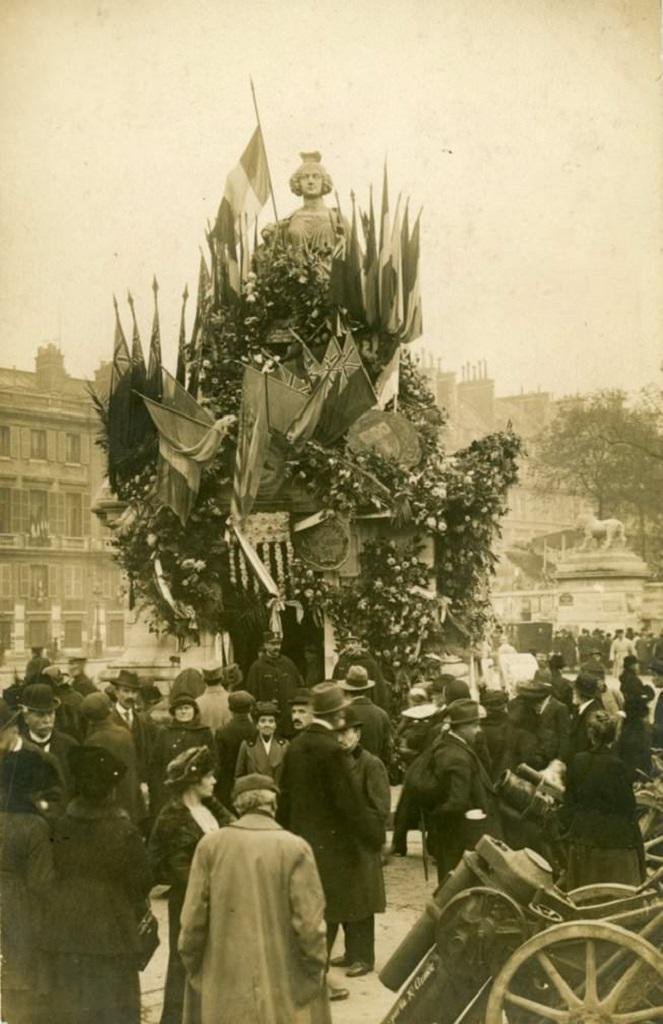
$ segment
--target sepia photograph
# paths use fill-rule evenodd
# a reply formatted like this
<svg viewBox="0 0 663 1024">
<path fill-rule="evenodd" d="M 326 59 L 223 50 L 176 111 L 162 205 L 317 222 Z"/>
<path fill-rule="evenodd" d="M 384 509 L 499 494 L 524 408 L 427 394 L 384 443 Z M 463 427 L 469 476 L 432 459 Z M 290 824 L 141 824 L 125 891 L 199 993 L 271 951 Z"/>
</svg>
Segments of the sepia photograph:
<svg viewBox="0 0 663 1024">
<path fill-rule="evenodd" d="M 0 811 L 0 1024 L 660 1024 L 663 1019 L 663 45 L 661 0 L 242 0 L 4 0 L 0 5 Z"/>
</svg>

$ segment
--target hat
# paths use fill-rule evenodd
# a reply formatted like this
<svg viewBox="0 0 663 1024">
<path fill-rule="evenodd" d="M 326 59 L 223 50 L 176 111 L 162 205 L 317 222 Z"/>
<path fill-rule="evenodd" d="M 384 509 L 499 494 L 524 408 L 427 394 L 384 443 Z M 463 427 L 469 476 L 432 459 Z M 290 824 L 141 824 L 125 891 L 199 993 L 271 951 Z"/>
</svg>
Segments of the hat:
<svg viewBox="0 0 663 1024">
<path fill-rule="evenodd" d="M 179 672 L 173 681 L 170 692 L 172 696 L 182 693 L 190 694 L 196 697 L 201 696 L 205 690 L 205 686 L 202 673 L 194 668 L 188 668 Z"/>
<path fill-rule="evenodd" d="M 141 683 L 140 692 L 141 698 L 145 703 L 152 704 L 158 703 L 162 698 L 162 694 L 159 688 L 156 684 L 148 682 Z"/>
<path fill-rule="evenodd" d="M 18 703 L 27 710 L 41 712 L 47 712 L 54 711 L 61 703 L 59 699 L 54 696 L 52 687 L 46 683 L 31 683 L 24 688 Z"/>
<path fill-rule="evenodd" d="M 375 686 L 375 682 L 369 679 L 367 670 L 364 666 L 358 665 L 353 665 L 348 668 L 346 678 L 340 681 L 340 685 L 342 689 L 350 692 L 357 692 L 366 690 Z"/>
<path fill-rule="evenodd" d="M 0 732 L 1 732 L 15 724 L 16 724 L 19 716 L 19 711 L 12 709 L 8 703 L 4 699 L 0 698 Z"/>
<path fill-rule="evenodd" d="M 479 704 L 472 700 L 464 699 L 460 699 L 453 702 L 448 706 L 446 716 L 452 728 L 458 725 L 479 723 L 481 716 L 481 709 Z"/>
<path fill-rule="evenodd" d="M 564 668 L 566 663 L 564 658 L 561 654 L 555 653 L 550 656 L 548 664 L 549 664 L 551 670 L 560 671 Z"/>
<path fill-rule="evenodd" d="M 203 679 L 206 684 L 217 684 L 223 682 L 225 671 L 225 667 L 221 661 L 215 661 L 202 669 L 202 673 Z"/>
<path fill-rule="evenodd" d="M 363 721 L 358 713 L 352 705 L 350 705 L 345 712 L 344 723 L 336 729 L 338 732 L 351 728 L 360 728 L 364 725 Z"/>
<path fill-rule="evenodd" d="M 266 701 L 256 702 L 252 712 L 254 719 L 257 719 L 263 716 L 268 716 L 277 717 L 279 713 L 279 706 L 274 702 Z"/>
<path fill-rule="evenodd" d="M 528 700 L 540 700 L 548 696 L 552 691 L 551 683 L 539 677 L 538 671 L 532 680 L 521 680 L 516 683 L 516 692 L 518 696 Z"/>
<path fill-rule="evenodd" d="M 663 660 L 659 659 L 653 659 L 649 665 L 650 674 L 659 676 L 663 676 Z"/>
<path fill-rule="evenodd" d="M 599 680 L 596 674 L 586 673 L 582 670 L 574 682 L 574 686 L 579 695 L 587 699 L 595 697 L 598 694 Z"/>
<path fill-rule="evenodd" d="M 252 708 L 255 703 L 255 698 L 247 691 L 238 690 L 230 693 L 228 697 L 228 706 L 230 711 L 236 713 L 247 712 Z"/>
<path fill-rule="evenodd" d="M 5 799 L 10 804 L 16 804 L 16 798 L 32 793 L 38 793 L 49 789 L 61 782 L 58 771 L 53 759 L 48 760 L 40 751 L 23 747 L 18 750 L 5 753 L 2 758 L 0 773 L 0 779 Z"/>
<path fill-rule="evenodd" d="M 126 775 L 127 767 L 115 755 L 105 748 L 84 745 L 72 747 L 67 754 L 70 769 L 78 789 L 89 787 L 97 790 L 109 790 Z"/>
<path fill-rule="evenodd" d="M 633 655 L 626 655 L 623 660 L 623 667 L 630 667 L 634 666 L 638 664 L 638 658 Z"/>
<path fill-rule="evenodd" d="M 302 704 L 311 705 L 311 690 L 305 688 L 298 689 L 293 697 L 289 699 L 288 703 L 292 706 L 297 705 L 304 705 Z"/>
<path fill-rule="evenodd" d="M 172 694 L 169 700 L 169 711 L 173 712 L 176 708 L 184 706 L 191 706 L 196 710 L 198 710 L 196 699 L 192 694 L 184 692 Z"/>
<path fill-rule="evenodd" d="M 279 795 L 280 790 L 274 779 L 270 776 L 257 773 L 250 773 L 237 779 L 233 787 L 232 794 L 232 801 L 236 800 L 238 796 L 248 792 L 259 790 L 269 790 Z"/>
<path fill-rule="evenodd" d="M 508 696 L 505 691 L 498 689 L 485 689 L 481 695 L 480 700 L 481 704 L 487 709 L 497 710 L 505 707 L 508 701 Z"/>
<path fill-rule="evenodd" d="M 243 674 L 239 665 L 235 663 L 232 663 L 224 669 L 222 681 L 227 690 L 231 691 L 234 689 L 238 689 L 243 680 Z"/>
<path fill-rule="evenodd" d="M 415 721 L 424 720 L 431 717 L 440 712 L 439 707 L 433 703 L 417 704 L 412 707 L 403 709 L 401 712 L 402 717 Z"/>
<path fill-rule="evenodd" d="M 109 698 L 104 693 L 98 692 L 86 695 L 81 703 L 80 708 L 83 715 L 91 721 L 102 721 L 110 715 L 112 708 L 112 704 Z"/>
<path fill-rule="evenodd" d="M 214 770 L 214 761 L 210 752 L 205 745 L 186 749 L 167 764 L 165 784 L 172 788 L 186 788 L 198 781 Z"/>
<path fill-rule="evenodd" d="M 117 677 L 113 682 L 115 686 L 121 686 L 132 689 L 139 690 L 140 686 L 139 678 L 137 673 L 125 669 L 121 669 Z"/>
<path fill-rule="evenodd" d="M 471 699 L 471 695 L 469 687 L 465 681 L 449 676 L 443 676 L 442 678 L 447 680 L 444 687 L 445 704 L 450 704 L 458 700 L 467 700 Z"/>
<path fill-rule="evenodd" d="M 408 692 L 408 698 L 416 703 L 428 703 L 428 693 L 425 687 L 420 685 L 414 685 Z"/>
<path fill-rule="evenodd" d="M 275 643 L 282 644 L 283 639 L 281 635 L 272 631 L 264 634 L 263 639 L 263 644 L 268 643 Z"/>
<path fill-rule="evenodd" d="M 42 669 L 41 674 L 42 677 L 46 677 L 54 685 L 60 685 L 68 680 L 68 672 L 59 666 L 53 665 L 49 665 Z"/>
<path fill-rule="evenodd" d="M 336 713 L 348 707 L 350 703 L 347 699 L 341 686 L 334 681 L 326 681 L 314 686 L 311 691 L 312 697 L 312 709 L 314 716 L 323 716 Z"/>
<path fill-rule="evenodd" d="M 586 676 L 592 676 L 596 679 L 602 679 L 605 675 L 605 670 L 602 664 L 594 662 L 585 662 L 580 665 L 580 674 Z"/>
</svg>

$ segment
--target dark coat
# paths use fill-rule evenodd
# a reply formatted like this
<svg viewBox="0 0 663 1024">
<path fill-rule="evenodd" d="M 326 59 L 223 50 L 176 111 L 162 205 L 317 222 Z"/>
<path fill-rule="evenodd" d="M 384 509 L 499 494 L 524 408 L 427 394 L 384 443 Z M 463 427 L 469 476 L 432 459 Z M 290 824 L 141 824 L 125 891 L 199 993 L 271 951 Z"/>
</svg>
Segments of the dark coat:
<svg viewBox="0 0 663 1024">
<path fill-rule="evenodd" d="M 620 684 L 620 690 L 624 699 L 635 696 L 640 697 L 645 693 L 645 686 L 640 678 L 633 669 L 625 668 L 620 674 L 619 678 Z"/>
<path fill-rule="evenodd" d="M 151 881 L 147 855 L 140 835 L 122 809 L 113 801 L 94 803 L 78 798 L 69 803 L 66 814 L 54 825 L 53 850 L 57 881 L 49 907 L 48 925 L 41 936 L 52 961 L 53 1020 L 57 1023 L 93 1019 L 105 1024 L 138 1024 L 140 1013 L 140 989 L 135 962 L 138 951 L 137 921 L 142 917 Z"/>
<path fill-rule="evenodd" d="M 510 719 L 505 709 L 487 709 L 486 718 L 482 720 L 481 729 L 490 757 L 491 768 L 490 775 L 494 782 L 498 781 L 506 770 L 513 769 L 518 763 L 522 763 L 522 757 L 518 762 L 518 740 L 517 731 Z"/>
<path fill-rule="evenodd" d="M 81 711 L 83 697 L 69 683 L 57 687 L 54 691 L 61 704 L 56 711 L 55 725 L 57 729 L 72 736 L 78 743 L 83 742 L 86 731 L 86 724 Z"/>
<path fill-rule="evenodd" d="M 615 849 L 642 849 L 642 838 L 637 824 L 635 795 L 626 768 L 620 759 L 606 748 L 594 751 L 584 751 L 574 756 L 568 768 L 562 818 L 567 825 L 567 834 L 569 841 L 592 847 Z"/>
<path fill-rule="evenodd" d="M 653 725 L 652 746 L 655 748 L 663 748 L 663 688 L 658 688 L 653 711 Z"/>
<path fill-rule="evenodd" d="M 361 847 L 376 851 L 381 849 L 384 831 L 380 814 L 365 804 L 349 767 L 346 755 L 332 732 L 315 721 L 295 737 L 287 751 L 282 775 L 279 819 L 286 828 L 307 840 L 313 850 L 326 898 L 326 918 L 333 923 L 360 920 L 372 912 L 366 909 L 366 895 L 362 888 L 362 876 L 356 865 Z"/>
<path fill-rule="evenodd" d="M 235 772 L 235 778 L 254 773 L 270 775 L 278 784 L 282 771 L 283 763 L 288 745 L 288 741 L 282 738 L 273 736 L 268 754 L 259 736 L 248 740 L 243 741 L 239 749 Z"/>
<path fill-rule="evenodd" d="M 363 749 L 376 756 L 386 765 L 390 764 L 392 752 L 392 742 L 391 725 L 389 717 L 383 709 L 372 702 L 367 695 L 359 695 L 352 700 L 352 709 L 362 723 L 361 738 L 361 745 Z"/>
<path fill-rule="evenodd" d="M 215 757 L 215 748 L 211 731 L 208 727 L 200 725 L 198 713 L 191 723 L 179 723 L 174 721 L 169 725 L 159 730 L 152 755 L 152 788 L 153 792 L 151 812 L 155 817 L 170 796 L 165 785 L 166 772 L 168 764 L 183 751 L 196 747 L 204 746 L 208 748 L 213 758 Z"/>
<path fill-rule="evenodd" d="M 71 685 L 75 691 L 79 693 L 84 697 L 92 693 L 97 692 L 97 688 L 92 680 L 85 673 L 81 673 L 71 678 Z"/>
<path fill-rule="evenodd" d="M 362 666 L 366 669 L 369 678 L 375 682 L 375 686 L 372 690 L 371 695 L 373 702 L 389 714 L 390 708 L 390 690 L 379 664 L 375 658 L 367 651 L 357 653 L 341 652 L 332 673 L 332 679 L 344 679 L 350 667 L 354 665 Z"/>
<path fill-rule="evenodd" d="M 144 803 L 140 792 L 135 749 L 131 734 L 126 726 L 118 726 L 113 720 L 111 715 L 102 722 L 92 723 L 86 741 L 85 745 L 100 747 L 107 750 L 119 759 L 128 770 L 116 787 L 116 798 L 118 803 L 126 812 L 133 822 L 142 821 L 146 815 Z"/>
<path fill-rule="evenodd" d="M 436 743 L 432 767 L 439 786 L 439 797 L 431 813 L 434 833 L 434 840 L 440 877 L 455 867 L 465 849 L 471 849 L 483 833 L 498 837 L 502 836 L 499 808 L 493 784 L 482 762 L 473 749 L 461 739 L 449 732 L 442 735 Z M 465 818 L 466 811 L 480 808 L 486 816 L 483 820 L 472 822 Z"/>
<path fill-rule="evenodd" d="M 248 714 L 234 714 L 231 721 L 217 732 L 215 739 L 216 756 L 218 769 L 216 793 L 217 797 L 228 809 L 231 805 L 231 793 L 234 782 L 238 753 L 243 741 L 253 739 L 257 734 L 257 727 Z"/>
<path fill-rule="evenodd" d="M 552 696 L 558 701 L 564 704 L 571 711 L 573 707 L 573 687 L 570 681 L 565 678 L 560 670 L 551 670 Z"/>
<path fill-rule="evenodd" d="M 385 766 L 379 758 L 358 745 L 355 750 L 346 755 L 350 768 L 365 804 L 377 812 L 385 830 L 389 822 L 391 806 L 391 793 L 388 774 Z M 381 851 L 362 846 L 358 849 L 357 873 L 362 873 L 363 877 L 361 884 L 365 898 L 366 917 L 372 914 L 385 912 L 386 902 Z"/>
<path fill-rule="evenodd" d="M 578 707 L 575 710 L 572 718 L 569 745 L 569 751 L 567 759 L 567 765 L 570 765 L 575 755 L 582 752 L 589 750 L 590 745 L 587 728 L 588 722 L 594 712 L 604 710 L 602 702 L 599 698 L 594 698 L 587 705 L 580 714 Z"/>
<path fill-rule="evenodd" d="M 626 717 L 623 723 L 617 740 L 614 746 L 614 752 L 622 761 L 626 767 L 630 781 L 636 781 L 638 771 L 651 776 L 652 770 L 652 759 L 651 755 L 653 728 L 649 722 L 642 719 Z"/>
<path fill-rule="evenodd" d="M 204 833 L 180 798 L 172 798 L 164 806 L 158 816 L 149 839 L 148 854 L 152 871 L 153 880 L 170 886 L 168 898 L 169 952 L 161 1024 L 181 1024 L 184 1004 L 185 982 L 185 971 L 177 950 L 181 913 L 192 860 L 197 846 Z M 202 801 L 208 810 L 212 813 L 221 827 L 235 819 L 215 799 Z"/>
<path fill-rule="evenodd" d="M 59 773 L 63 783 L 62 802 L 62 811 L 74 794 L 73 780 L 69 766 L 68 755 L 70 750 L 78 745 L 77 741 L 71 736 L 58 730 L 54 729 L 47 747 L 30 740 L 29 732 L 24 722 L 22 722 L 20 730 L 23 737 L 33 746 L 37 747 L 41 753 L 48 753 L 57 763 Z"/>
<path fill-rule="evenodd" d="M 134 709 L 131 731 L 118 711 L 114 707 L 111 713 L 111 718 L 114 724 L 130 733 L 134 743 L 136 758 L 136 768 L 139 782 L 150 784 L 155 770 L 154 765 L 155 749 L 160 733 L 160 728 L 148 714 Z"/>
<path fill-rule="evenodd" d="M 539 763 L 532 766 L 538 769 L 544 769 L 553 759 L 559 759 L 566 762 L 570 747 L 571 721 L 570 713 L 566 705 L 551 696 L 537 716 L 537 751 Z"/>
<path fill-rule="evenodd" d="M 2 951 L 2 1018 L 17 1024 L 33 1024 L 40 1019 L 39 991 L 46 987 L 45 967 L 40 951 L 42 929 L 42 914 L 46 899 L 52 890 L 55 877 L 52 856 L 52 847 L 48 824 L 36 813 L 0 811 L 0 889 L 1 903 L 0 926 L 0 947 Z"/>
<path fill-rule="evenodd" d="M 258 702 L 276 702 L 279 707 L 278 729 L 281 736 L 289 739 L 294 733 L 291 717 L 291 710 L 289 702 L 295 695 L 296 691 L 304 686 L 300 673 L 294 663 L 284 655 L 280 654 L 274 659 L 261 654 L 249 669 L 245 682 L 246 690 L 252 694 Z"/>
</svg>

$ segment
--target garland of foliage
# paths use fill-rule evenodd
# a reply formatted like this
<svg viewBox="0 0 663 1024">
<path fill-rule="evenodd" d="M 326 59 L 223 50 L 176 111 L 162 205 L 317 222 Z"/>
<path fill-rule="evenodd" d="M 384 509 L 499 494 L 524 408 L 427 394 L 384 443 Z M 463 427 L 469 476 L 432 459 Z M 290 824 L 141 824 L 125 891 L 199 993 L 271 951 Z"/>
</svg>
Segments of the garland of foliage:
<svg viewBox="0 0 663 1024">
<path fill-rule="evenodd" d="M 286 476 L 310 492 L 318 506 L 352 517 L 363 512 L 390 509 L 395 527 L 433 536 L 438 594 L 443 596 L 469 638 L 481 636 L 489 616 L 487 582 L 496 561 L 491 549 L 506 509 L 507 490 L 516 482 L 520 440 L 509 430 L 492 434 L 449 456 L 439 439 L 444 418 L 407 349 L 401 348 L 398 412 L 416 426 L 422 452 L 420 464 L 411 471 L 377 454 L 353 454 L 342 439 L 329 449 L 311 442 L 300 453 L 291 452 L 285 466 Z M 235 439 L 232 435 L 213 463 L 204 471 L 197 505 L 184 529 L 173 512 L 154 501 L 157 450 L 153 443 L 135 455 L 127 472 L 117 482 L 118 497 L 128 505 L 114 537 L 115 556 L 129 578 L 134 599 L 150 608 L 152 628 L 175 634 L 185 643 L 197 642 L 202 631 L 216 632 L 249 624 L 262 629 L 267 619 L 257 584 L 243 588 L 231 579 L 225 530 Z M 200 339 L 186 354 L 198 377 L 198 399 L 216 417 L 239 412 L 244 365 L 264 366 L 270 356 L 269 331 L 284 322 L 319 355 L 325 348 L 339 312 L 328 300 L 330 252 L 279 246 L 259 249 L 240 297 L 215 303 L 205 312 Z M 419 560 L 417 539 L 402 546 L 393 541 L 366 545 L 359 578 L 338 587 L 297 560 L 291 565 L 285 598 L 298 600 L 317 621 L 327 611 L 341 637 L 357 627 L 372 648 L 395 666 L 413 663 L 436 623 L 440 601 L 411 588 L 430 588 L 430 569 Z M 370 376 L 374 379 L 393 352 L 397 339 L 383 336 L 362 348 L 361 339 L 370 333 L 366 324 L 350 323 Z M 174 600 L 173 608 L 162 592 L 154 570 L 157 559 Z"/>
</svg>

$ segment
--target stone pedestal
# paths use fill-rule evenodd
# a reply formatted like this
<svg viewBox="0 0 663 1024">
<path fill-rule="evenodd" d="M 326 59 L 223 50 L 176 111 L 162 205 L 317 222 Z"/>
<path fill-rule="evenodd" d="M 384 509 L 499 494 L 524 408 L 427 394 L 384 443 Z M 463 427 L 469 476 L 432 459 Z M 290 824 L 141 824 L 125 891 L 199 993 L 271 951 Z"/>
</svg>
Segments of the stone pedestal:
<svg viewBox="0 0 663 1024">
<path fill-rule="evenodd" d="M 612 632 L 617 628 L 638 627 L 641 623 L 645 582 L 649 574 L 646 563 L 633 552 L 623 547 L 615 548 L 574 549 L 567 552 L 557 566 L 556 575 L 558 595 L 557 627 L 600 628 Z"/>
</svg>

